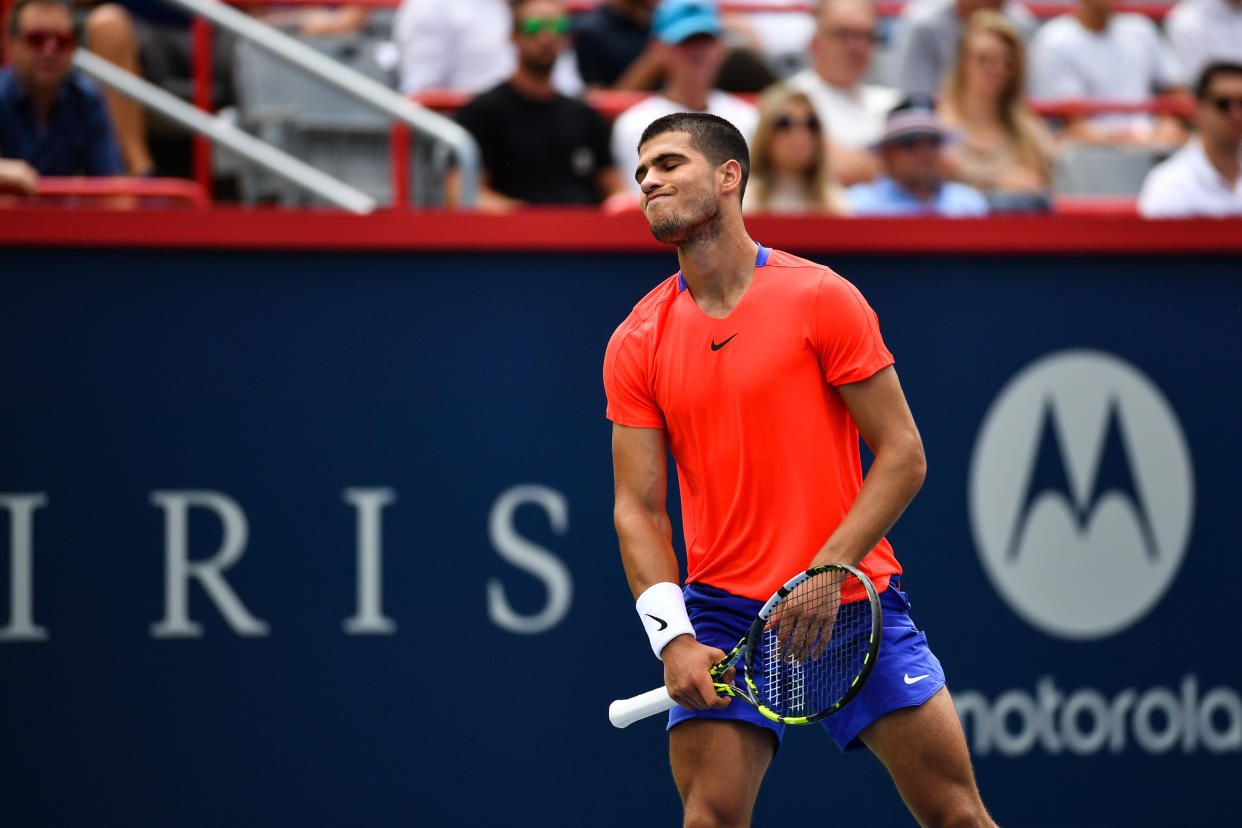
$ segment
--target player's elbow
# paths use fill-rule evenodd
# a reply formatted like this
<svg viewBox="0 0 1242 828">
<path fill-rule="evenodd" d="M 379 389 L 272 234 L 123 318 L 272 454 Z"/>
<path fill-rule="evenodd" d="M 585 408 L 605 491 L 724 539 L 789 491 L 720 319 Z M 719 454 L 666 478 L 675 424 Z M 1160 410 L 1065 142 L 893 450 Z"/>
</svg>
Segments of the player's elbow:
<svg viewBox="0 0 1242 828">
<path fill-rule="evenodd" d="M 618 495 L 613 510 L 614 526 L 619 537 L 623 539 L 635 535 L 642 535 L 653 530 L 664 531 L 669 522 L 664 508 L 654 508 L 638 499 Z"/>
<path fill-rule="evenodd" d="M 901 459 L 902 474 L 911 498 L 921 489 L 927 473 L 927 460 L 922 441 L 917 429 L 912 427 L 901 439 L 899 455 Z"/>
</svg>

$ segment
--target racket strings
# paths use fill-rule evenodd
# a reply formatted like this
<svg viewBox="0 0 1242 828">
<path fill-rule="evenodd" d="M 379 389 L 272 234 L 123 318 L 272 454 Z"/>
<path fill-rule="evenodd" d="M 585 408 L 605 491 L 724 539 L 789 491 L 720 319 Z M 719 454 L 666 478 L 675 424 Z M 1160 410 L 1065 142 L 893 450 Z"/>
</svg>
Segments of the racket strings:
<svg viewBox="0 0 1242 828">
<path fill-rule="evenodd" d="M 790 592 L 772 614 L 752 655 L 750 672 L 763 705 L 778 716 L 794 718 L 813 716 L 831 709 L 841 701 L 862 672 L 868 656 L 872 634 L 872 615 L 864 587 L 856 576 L 846 572 L 833 570 L 813 576 Z"/>
</svg>

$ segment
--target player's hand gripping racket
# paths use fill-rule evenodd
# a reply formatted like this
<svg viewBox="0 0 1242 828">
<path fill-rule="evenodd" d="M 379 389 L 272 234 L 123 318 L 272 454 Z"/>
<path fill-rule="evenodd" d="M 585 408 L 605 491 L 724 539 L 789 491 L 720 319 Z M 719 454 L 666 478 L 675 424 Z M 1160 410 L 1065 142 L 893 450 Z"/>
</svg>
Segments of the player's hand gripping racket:
<svg viewBox="0 0 1242 828">
<path fill-rule="evenodd" d="M 877 592 L 867 576 L 850 565 L 827 565 L 811 569 L 792 578 L 763 605 L 747 633 L 727 657 L 711 669 L 716 690 L 755 706 L 765 717 L 786 724 L 807 724 L 820 721 L 840 709 L 858 694 L 874 666 L 881 640 L 882 612 Z M 677 706 L 664 686 L 631 698 L 611 702 L 609 720 L 619 728 Z M 744 684 L 723 684 L 718 680 L 740 662 Z"/>
</svg>

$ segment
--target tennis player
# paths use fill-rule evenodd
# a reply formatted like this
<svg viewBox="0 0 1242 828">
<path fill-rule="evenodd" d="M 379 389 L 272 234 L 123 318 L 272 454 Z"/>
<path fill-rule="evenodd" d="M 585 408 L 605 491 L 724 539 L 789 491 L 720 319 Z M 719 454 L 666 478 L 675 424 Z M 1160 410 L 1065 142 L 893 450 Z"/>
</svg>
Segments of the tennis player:
<svg viewBox="0 0 1242 828">
<path fill-rule="evenodd" d="M 993 825 L 978 794 L 963 734 L 938 661 L 908 614 L 908 598 L 900 589 L 901 567 L 884 537 L 923 483 L 925 464 L 922 442 L 871 308 L 855 287 L 828 268 L 752 242 L 743 223 L 741 201 L 750 168 L 746 142 L 731 123 L 704 113 L 679 113 L 654 120 L 641 136 L 637 172 L 643 210 L 657 240 L 676 245 L 681 269 L 640 301 L 608 342 L 604 368 L 615 470 L 615 522 L 626 574 L 653 651 L 664 663 L 665 684 L 679 705 L 669 715 L 671 764 L 688 826 L 748 825 L 762 778 L 781 741 L 783 729 L 744 703 L 716 695 L 708 672 L 743 635 L 762 604 L 787 578 L 815 564 L 846 563 L 866 571 L 880 592 L 884 613 L 883 643 L 874 671 L 857 698 L 823 724 L 842 751 L 866 746 L 885 764 L 910 811 L 922 825 Z M 666 445 L 675 461 L 680 482 L 688 571 L 682 590 L 666 504 Z M 875 454 L 865 482 L 860 469 L 859 434 Z"/>
</svg>

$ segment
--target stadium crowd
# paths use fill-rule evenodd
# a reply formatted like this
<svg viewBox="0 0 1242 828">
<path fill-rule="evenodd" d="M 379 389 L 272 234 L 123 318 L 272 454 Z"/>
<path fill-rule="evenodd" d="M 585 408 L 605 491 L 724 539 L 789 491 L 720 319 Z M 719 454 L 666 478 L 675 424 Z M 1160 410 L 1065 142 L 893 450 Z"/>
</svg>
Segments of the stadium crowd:
<svg viewBox="0 0 1242 828">
<path fill-rule="evenodd" d="M 962 216 L 1054 210 L 1059 170 L 1116 165 L 1132 183 L 1105 181 L 1103 191 L 1135 195 L 1142 216 L 1242 215 L 1242 0 L 1180 0 L 1161 21 L 1115 0 L 1075 0 L 1069 12 L 1041 22 L 1017 0 L 909 0 L 895 17 L 882 18 L 872 0 L 825 0 L 801 10 L 782 0 L 750 0 L 741 11 L 720 10 L 712 0 L 607 0 L 568 7 L 565 0 L 403 0 L 394 15 L 359 6 L 282 9 L 254 5 L 246 10 L 306 39 L 355 34 L 385 61 L 394 87 L 418 99 L 431 93 L 456 92 L 461 104 L 447 109 L 480 145 L 485 173 L 478 208 L 502 213 L 525 204 L 582 204 L 622 210 L 638 206 L 638 185 L 633 179 L 637 138 L 652 119 L 674 111 L 708 111 L 732 121 L 751 142 L 752 175 L 744 206 L 748 212 Z M 0 189 L 33 192 L 40 175 L 162 175 L 149 146 L 150 124 L 139 106 L 118 93 L 104 92 L 70 66 L 78 41 L 101 56 L 189 99 L 191 46 L 187 17 L 153 0 L 76 4 L 71 0 L 16 0 L 6 23 L 8 66 L 0 70 Z M 215 37 L 213 108 L 233 104 L 233 41 Z M 618 113 L 592 105 L 601 93 L 628 93 L 633 104 Z M 449 173 L 444 201 L 458 201 L 456 177 Z M 1071 100 L 1080 109 L 1031 105 Z"/>
</svg>

